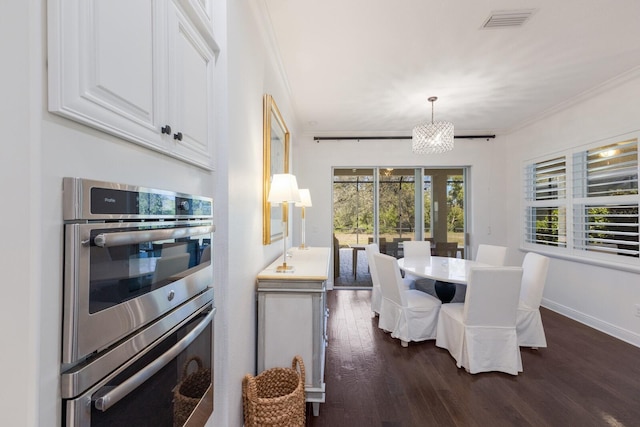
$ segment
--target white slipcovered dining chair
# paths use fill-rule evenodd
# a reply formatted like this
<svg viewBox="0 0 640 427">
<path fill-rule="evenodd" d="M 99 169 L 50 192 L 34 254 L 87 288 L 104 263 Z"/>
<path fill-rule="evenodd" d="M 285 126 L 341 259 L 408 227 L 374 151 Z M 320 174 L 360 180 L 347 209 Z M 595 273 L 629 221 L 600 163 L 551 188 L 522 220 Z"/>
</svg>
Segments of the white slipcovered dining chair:
<svg viewBox="0 0 640 427">
<path fill-rule="evenodd" d="M 431 256 L 431 246 L 430 242 L 426 241 L 403 241 L 403 256 L 406 258 L 410 258 L 414 257 L 425 258 L 429 259 Z"/>
<path fill-rule="evenodd" d="M 372 243 L 365 246 L 365 252 L 366 254 L 372 281 L 371 310 L 373 316 L 380 313 L 380 308 L 382 296 L 380 286 L 380 282 L 375 264 L 374 254 L 378 254 L 380 253 L 378 245 L 376 243 Z M 403 287 L 406 289 L 410 289 L 414 287 L 414 280 L 410 278 L 403 279 Z"/>
<path fill-rule="evenodd" d="M 429 241 L 403 241 L 403 254 L 404 258 L 419 258 L 423 260 L 427 260 L 431 258 L 431 245 Z M 405 272 L 405 279 L 408 279 L 416 281 L 420 279 L 419 277 Z"/>
<path fill-rule="evenodd" d="M 521 267 L 473 267 L 470 271 L 465 302 L 445 304 L 441 307 L 438 321 L 436 346 L 447 349 L 455 360 L 458 367 L 463 367 L 471 374 L 490 371 L 499 371 L 514 375 L 522 371 L 522 361 L 516 333 L 516 315 L 523 271 Z"/>
<path fill-rule="evenodd" d="M 545 256 L 534 253 L 527 253 L 524 258 L 522 266 L 523 272 L 519 303 L 517 313 L 517 332 L 519 345 L 534 348 L 547 347 L 547 344 L 539 309 L 543 293 L 547 275 L 549 263 L 549 258 Z"/>
<path fill-rule="evenodd" d="M 375 266 L 375 262 L 374 255 L 379 253 L 379 246 L 375 243 L 371 243 L 366 246 L 365 249 L 366 254 L 372 281 L 371 308 L 372 316 L 379 315 L 382 296 L 380 288 L 380 283 L 378 277 L 377 270 Z"/>
<path fill-rule="evenodd" d="M 503 246 L 490 245 L 486 244 L 479 244 L 478 249 L 476 257 L 476 261 L 493 266 L 504 266 L 507 252 L 507 248 Z"/>
<path fill-rule="evenodd" d="M 409 341 L 422 341 L 436 338 L 436 326 L 441 303 L 437 298 L 415 289 L 407 289 L 403 283 L 397 261 L 394 257 L 383 254 L 374 254 L 375 265 L 380 283 L 382 295 L 378 327 L 391 333 L 392 338 L 400 339 L 402 347 L 407 347 Z"/>
</svg>

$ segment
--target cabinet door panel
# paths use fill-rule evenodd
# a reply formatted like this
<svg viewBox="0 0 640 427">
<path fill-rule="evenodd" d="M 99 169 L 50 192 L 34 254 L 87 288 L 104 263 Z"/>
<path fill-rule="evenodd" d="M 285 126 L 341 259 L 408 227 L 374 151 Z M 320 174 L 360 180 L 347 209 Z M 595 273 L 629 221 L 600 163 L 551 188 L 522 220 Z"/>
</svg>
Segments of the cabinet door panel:
<svg viewBox="0 0 640 427">
<path fill-rule="evenodd" d="M 158 51 L 154 22 L 157 18 L 157 8 L 160 3 L 153 0 L 51 0 L 48 4 L 49 42 L 49 109 L 53 112 L 130 140 L 155 148 L 161 143 L 159 101 L 153 97 L 158 95 L 157 89 L 166 77 L 162 75 L 164 67 L 158 67 Z"/>
<path fill-rule="evenodd" d="M 94 19 L 93 28 L 88 28 L 84 54 L 86 59 L 79 62 L 87 65 L 87 79 L 83 92 L 94 93 L 97 101 L 108 100 L 118 110 L 153 126 L 154 105 L 153 100 L 153 28 L 151 20 L 152 6 L 149 1 L 110 0 L 93 2 L 95 12 L 92 17 Z"/>
<path fill-rule="evenodd" d="M 181 87 L 182 114 L 176 114 L 180 118 L 181 126 L 187 133 L 190 143 L 196 149 L 204 150 L 208 148 L 206 143 L 208 136 L 208 119 L 209 109 L 207 93 L 201 89 L 208 86 L 207 70 L 210 59 L 203 55 L 200 49 L 196 49 L 192 39 L 182 30 L 177 42 L 179 46 L 178 50 L 181 55 L 181 61 L 178 65 L 180 77 L 178 83 Z"/>
<path fill-rule="evenodd" d="M 200 159 L 206 165 L 210 165 L 212 154 L 213 91 L 214 53 L 178 8 L 172 5 L 175 9 L 175 13 L 169 15 L 170 22 L 169 37 L 169 57 L 171 81 L 169 94 L 172 101 L 169 108 L 177 130 L 182 133 L 182 141 L 175 141 L 176 145 L 174 151 L 177 155 L 192 159 Z"/>
<path fill-rule="evenodd" d="M 201 32 L 213 36 L 213 0 L 175 0 L 179 2 L 187 12 L 196 27 L 200 29 Z"/>
<path fill-rule="evenodd" d="M 264 368 L 268 369 L 276 367 L 290 367 L 294 355 L 301 355 L 305 368 L 305 384 L 310 385 L 314 383 L 314 363 L 313 304 L 312 295 L 306 294 L 269 293 L 264 300 L 264 318 L 269 320 L 264 322 Z"/>
</svg>

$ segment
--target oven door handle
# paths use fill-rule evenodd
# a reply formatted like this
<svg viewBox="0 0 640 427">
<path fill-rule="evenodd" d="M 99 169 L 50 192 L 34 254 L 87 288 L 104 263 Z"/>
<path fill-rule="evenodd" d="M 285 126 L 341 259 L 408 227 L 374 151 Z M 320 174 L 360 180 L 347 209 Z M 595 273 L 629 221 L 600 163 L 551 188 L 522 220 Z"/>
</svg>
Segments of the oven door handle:
<svg viewBox="0 0 640 427">
<path fill-rule="evenodd" d="M 93 398 L 95 408 L 104 412 L 145 382 L 176 357 L 193 342 L 208 325 L 214 316 L 215 310 L 212 310 L 206 317 L 195 326 L 187 335 L 158 358 L 117 386 L 113 387 L 106 386 L 97 391 Z"/>
<path fill-rule="evenodd" d="M 210 233 L 215 231 L 215 225 L 202 226 L 177 228 L 148 230 L 107 233 L 102 233 L 95 236 L 94 241 L 95 245 L 101 247 L 110 247 L 127 245 L 153 241 L 188 237 Z"/>
</svg>

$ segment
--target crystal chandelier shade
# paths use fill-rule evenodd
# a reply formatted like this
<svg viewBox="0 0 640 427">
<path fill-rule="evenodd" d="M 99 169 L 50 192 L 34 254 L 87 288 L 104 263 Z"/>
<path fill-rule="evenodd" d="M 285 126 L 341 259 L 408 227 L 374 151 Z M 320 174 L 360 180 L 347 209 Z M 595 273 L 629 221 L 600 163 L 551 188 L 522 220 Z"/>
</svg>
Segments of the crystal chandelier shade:
<svg viewBox="0 0 640 427">
<path fill-rule="evenodd" d="M 415 154 L 438 154 L 453 150 L 454 146 L 454 127 L 451 122 L 441 121 L 433 121 L 433 104 L 438 97 L 431 97 L 427 100 L 432 103 L 432 118 L 431 122 L 425 122 L 414 127 L 412 134 L 412 149 Z"/>
</svg>

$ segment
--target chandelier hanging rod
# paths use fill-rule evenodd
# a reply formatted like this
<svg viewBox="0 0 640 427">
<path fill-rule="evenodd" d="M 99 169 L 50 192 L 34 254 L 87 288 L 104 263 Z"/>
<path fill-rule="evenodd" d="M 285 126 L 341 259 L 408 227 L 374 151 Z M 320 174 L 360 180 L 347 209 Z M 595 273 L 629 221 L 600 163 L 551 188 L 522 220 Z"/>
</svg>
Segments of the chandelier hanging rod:
<svg viewBox="0 0 640 427">
<path fill-rule="evenodd" d="M 325 137 L 319 136 L 314 136 L 313 139 L 317 142 L 331 140 L 339 141 L 342 140 L 400 140 L 412 139 L 412 136 L 346 136 Z M 455 135 L 453 139 L 495 139 L 496 135 L 494 134 L 490 134 L 486 135 Z"/>
<path fill-rule="evenodd" d="M 433 124 L 434 120 L 434 103 L 437 99 L 437 97 L 433 96 L 431 97 L 429 97 L 428 100 L 431 104 L 432 109 L 431 116 L 431 121 Z M 454 137 L 455 139 L 455 136 Z"/>
</svg>

